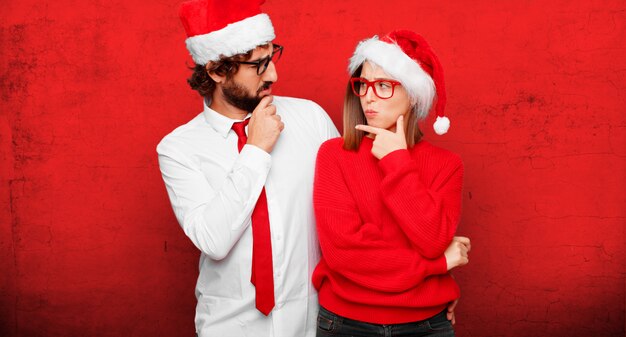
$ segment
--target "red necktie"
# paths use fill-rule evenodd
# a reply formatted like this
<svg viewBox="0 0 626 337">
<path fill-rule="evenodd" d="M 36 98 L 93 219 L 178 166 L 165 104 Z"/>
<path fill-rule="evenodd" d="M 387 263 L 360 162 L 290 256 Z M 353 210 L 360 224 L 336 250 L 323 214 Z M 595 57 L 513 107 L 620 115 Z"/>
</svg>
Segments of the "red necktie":
<svg viewBox="0 0 626 337">
<path fill-rule="evenodd" d="M 273 269 L 271 240 L 269 219 L 266 194 L 263 188 L 257 202 L 252 214 L 252 231 L 253 239 L 252 262 L 252 273 L 251 282 L 255 286 L 256 296 L 256 308 L 265 315 L 269 315 L 275 304 L 274 295 Z M 247 141 L 247 136 L 245 132 L 245 126 L 249 123 L 249 118 L 242 122 L 234 122 L 232 128 L 238 136 L 238 147 L 239 153 Z"/>
</svg>

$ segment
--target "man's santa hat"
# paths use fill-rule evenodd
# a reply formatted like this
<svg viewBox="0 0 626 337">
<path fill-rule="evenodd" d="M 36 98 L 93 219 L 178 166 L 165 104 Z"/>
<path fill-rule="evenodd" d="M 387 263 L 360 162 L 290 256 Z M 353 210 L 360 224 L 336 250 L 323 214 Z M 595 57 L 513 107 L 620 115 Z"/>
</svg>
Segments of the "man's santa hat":
<svg viewBox="0 0 626 337">
<path fill-rule="evenodd" d="M 448 118 L 444 116 L 444 109 L 446 101 L 446 95 L 442 67 L 436 55 L 423 37 L 411 31 L 405 30 L 396 30 L 379 39 L 377 36 L 361 41 L 358 45 L 350 61 L 349 71 L 352 75 L 365 61 L 369 61 L 380 67 L 387 73 L 402 84 L 411 99 L 411 103 L 415 106 L 414 112 L 419 120 L 423 119 L 428 115 L 434 101 L 437 100 L 434 109 L 438 117 L 434 125 L 434 129 L 437 134 L 442 135 L 446 133 L 451 125 Z"/>
<path fill-rule="evenodd" d="M 216 61 L 223 57 L 228 57 L 245 53 L 259 46 L 272 41 L 275 37 L 274 30 L 269 16 L 261 12 L 260 7 L 266 0 L 191 0 L 183 3 L 180 8 L 180 17 L 187 34 L 186 45 L 195 63 L 203 66 L 210 61 Z"/>
</svg>

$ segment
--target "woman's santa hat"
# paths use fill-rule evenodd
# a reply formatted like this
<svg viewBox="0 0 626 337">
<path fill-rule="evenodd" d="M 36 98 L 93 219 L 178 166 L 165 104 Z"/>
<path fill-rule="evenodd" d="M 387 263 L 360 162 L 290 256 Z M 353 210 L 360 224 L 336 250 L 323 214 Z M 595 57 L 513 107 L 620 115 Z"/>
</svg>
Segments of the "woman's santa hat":
<svg viewBox="0 0 626 337">
<path fill-rule="evenodd" d="M 376 35 L 372 38 L 361 41 L 358 45 L 350 61 L 349 71 L 352 75 L 366 60 L 374 63 L 395 79 L 399 81 L 408 93 L 415 108 L 414 110 L 419 120 L 424 119 L 431 109 L 433 102 L 437 100 L 434 109 L 438 117 L 434 125 L 434 129 L 437 134 L 442 135 L 446 133 L 451 125 L 448 118 L 444 116 L 444 109 L 446 101 L 446 95 L 442 67 L 436 55 L 423 37 L 411 31 L 405 30 L 396 30 L 379 39 Z"/>
<path fill-rule="evenodd" d="M 223 57 L 228 57 L 245 53 L 259 46 L 272 41 L 275 37 L 274 30 L 269 16 L 261 12 L 260 7 L 266 0 L 191 0 L 183 3 L 180 8 L 180 17 L 187 34 L 186 46 L 196 64 L 204 65 L 211 61 L 216 61 Z"/>
</svg>

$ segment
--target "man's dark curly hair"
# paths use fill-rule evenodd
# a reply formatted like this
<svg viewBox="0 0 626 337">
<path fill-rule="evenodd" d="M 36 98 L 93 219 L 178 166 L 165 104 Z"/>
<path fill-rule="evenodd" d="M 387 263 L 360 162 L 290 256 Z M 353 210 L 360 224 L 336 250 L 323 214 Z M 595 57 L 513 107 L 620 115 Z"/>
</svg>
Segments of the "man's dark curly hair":
<svg viewBox="0 0 626 337">
<path fill-rule="evenodd" d="M 204 65 L 197 65 L 189 68 L 194 71 L 187 81 L 192 89 L 197 91 L 203 97 L 211 97 L 216 86 L 216 81 L 215 83 L 207 73 L 212 72 L 220 76 L 225 76 L 228 80 L 238 72 L 240 64 L 237 61 L 248 61 L 252 56 L 254 49 L 244 54 L 239 54 L 229 57 L 224 57 L 217 61 L 212 63 L 207 67 Z M 270 43 L 259 47 L 268 47 L 269 49 Z"/>
</svg>

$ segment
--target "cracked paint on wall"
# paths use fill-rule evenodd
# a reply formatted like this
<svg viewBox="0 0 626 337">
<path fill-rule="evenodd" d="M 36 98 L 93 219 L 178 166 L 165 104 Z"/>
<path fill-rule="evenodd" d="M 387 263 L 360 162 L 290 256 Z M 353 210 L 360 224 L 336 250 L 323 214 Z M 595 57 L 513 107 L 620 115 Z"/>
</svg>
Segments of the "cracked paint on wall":
<svg viewBox="0 0 626 337">
<path fill-rule="evenodd" d="M 402 0 L 381 6 L 380 1 L 304 1 L 268 0 L 264 8 L 273 20 L 279 42 L 286 48 L 278 67 L 276 94 L 309 98 L 323 106 L 341 130 L 341 109 L 347 74 L 347 61 L 358 40 L 401 27 L 421 32 L 431 43 L 444 65 L 448 95 L 447 114 L 453 122 L 449 134 L 439 138 L 431 130 L 432 118 L 423 122 L 427 140 L 461 154 L 465 164 L 464 210 L 459 233 L 473 238 L 469 265 L 454 272 L 463 293 L 457 312 L 457 336 L 551 336 L 623 336 L 626 328 L 625 311 L 626 137 L 626 61 L 625 33 L 626 6 L 622 1 L 526 2 L 476 1 L 470 3 Z M 0 336 L 193 336 L 194 293 L 198 253 L 175 222 L 158 169 L 155 148 L 160 138 L 201 111 L 201 100 L 185 83 L 191 61 L 184 47 L 184 31 L 177 18 L 177 2 L 92 1 L 88 2 L 4 1 L 0 15 L 0 297 Z"/>
</svg>

